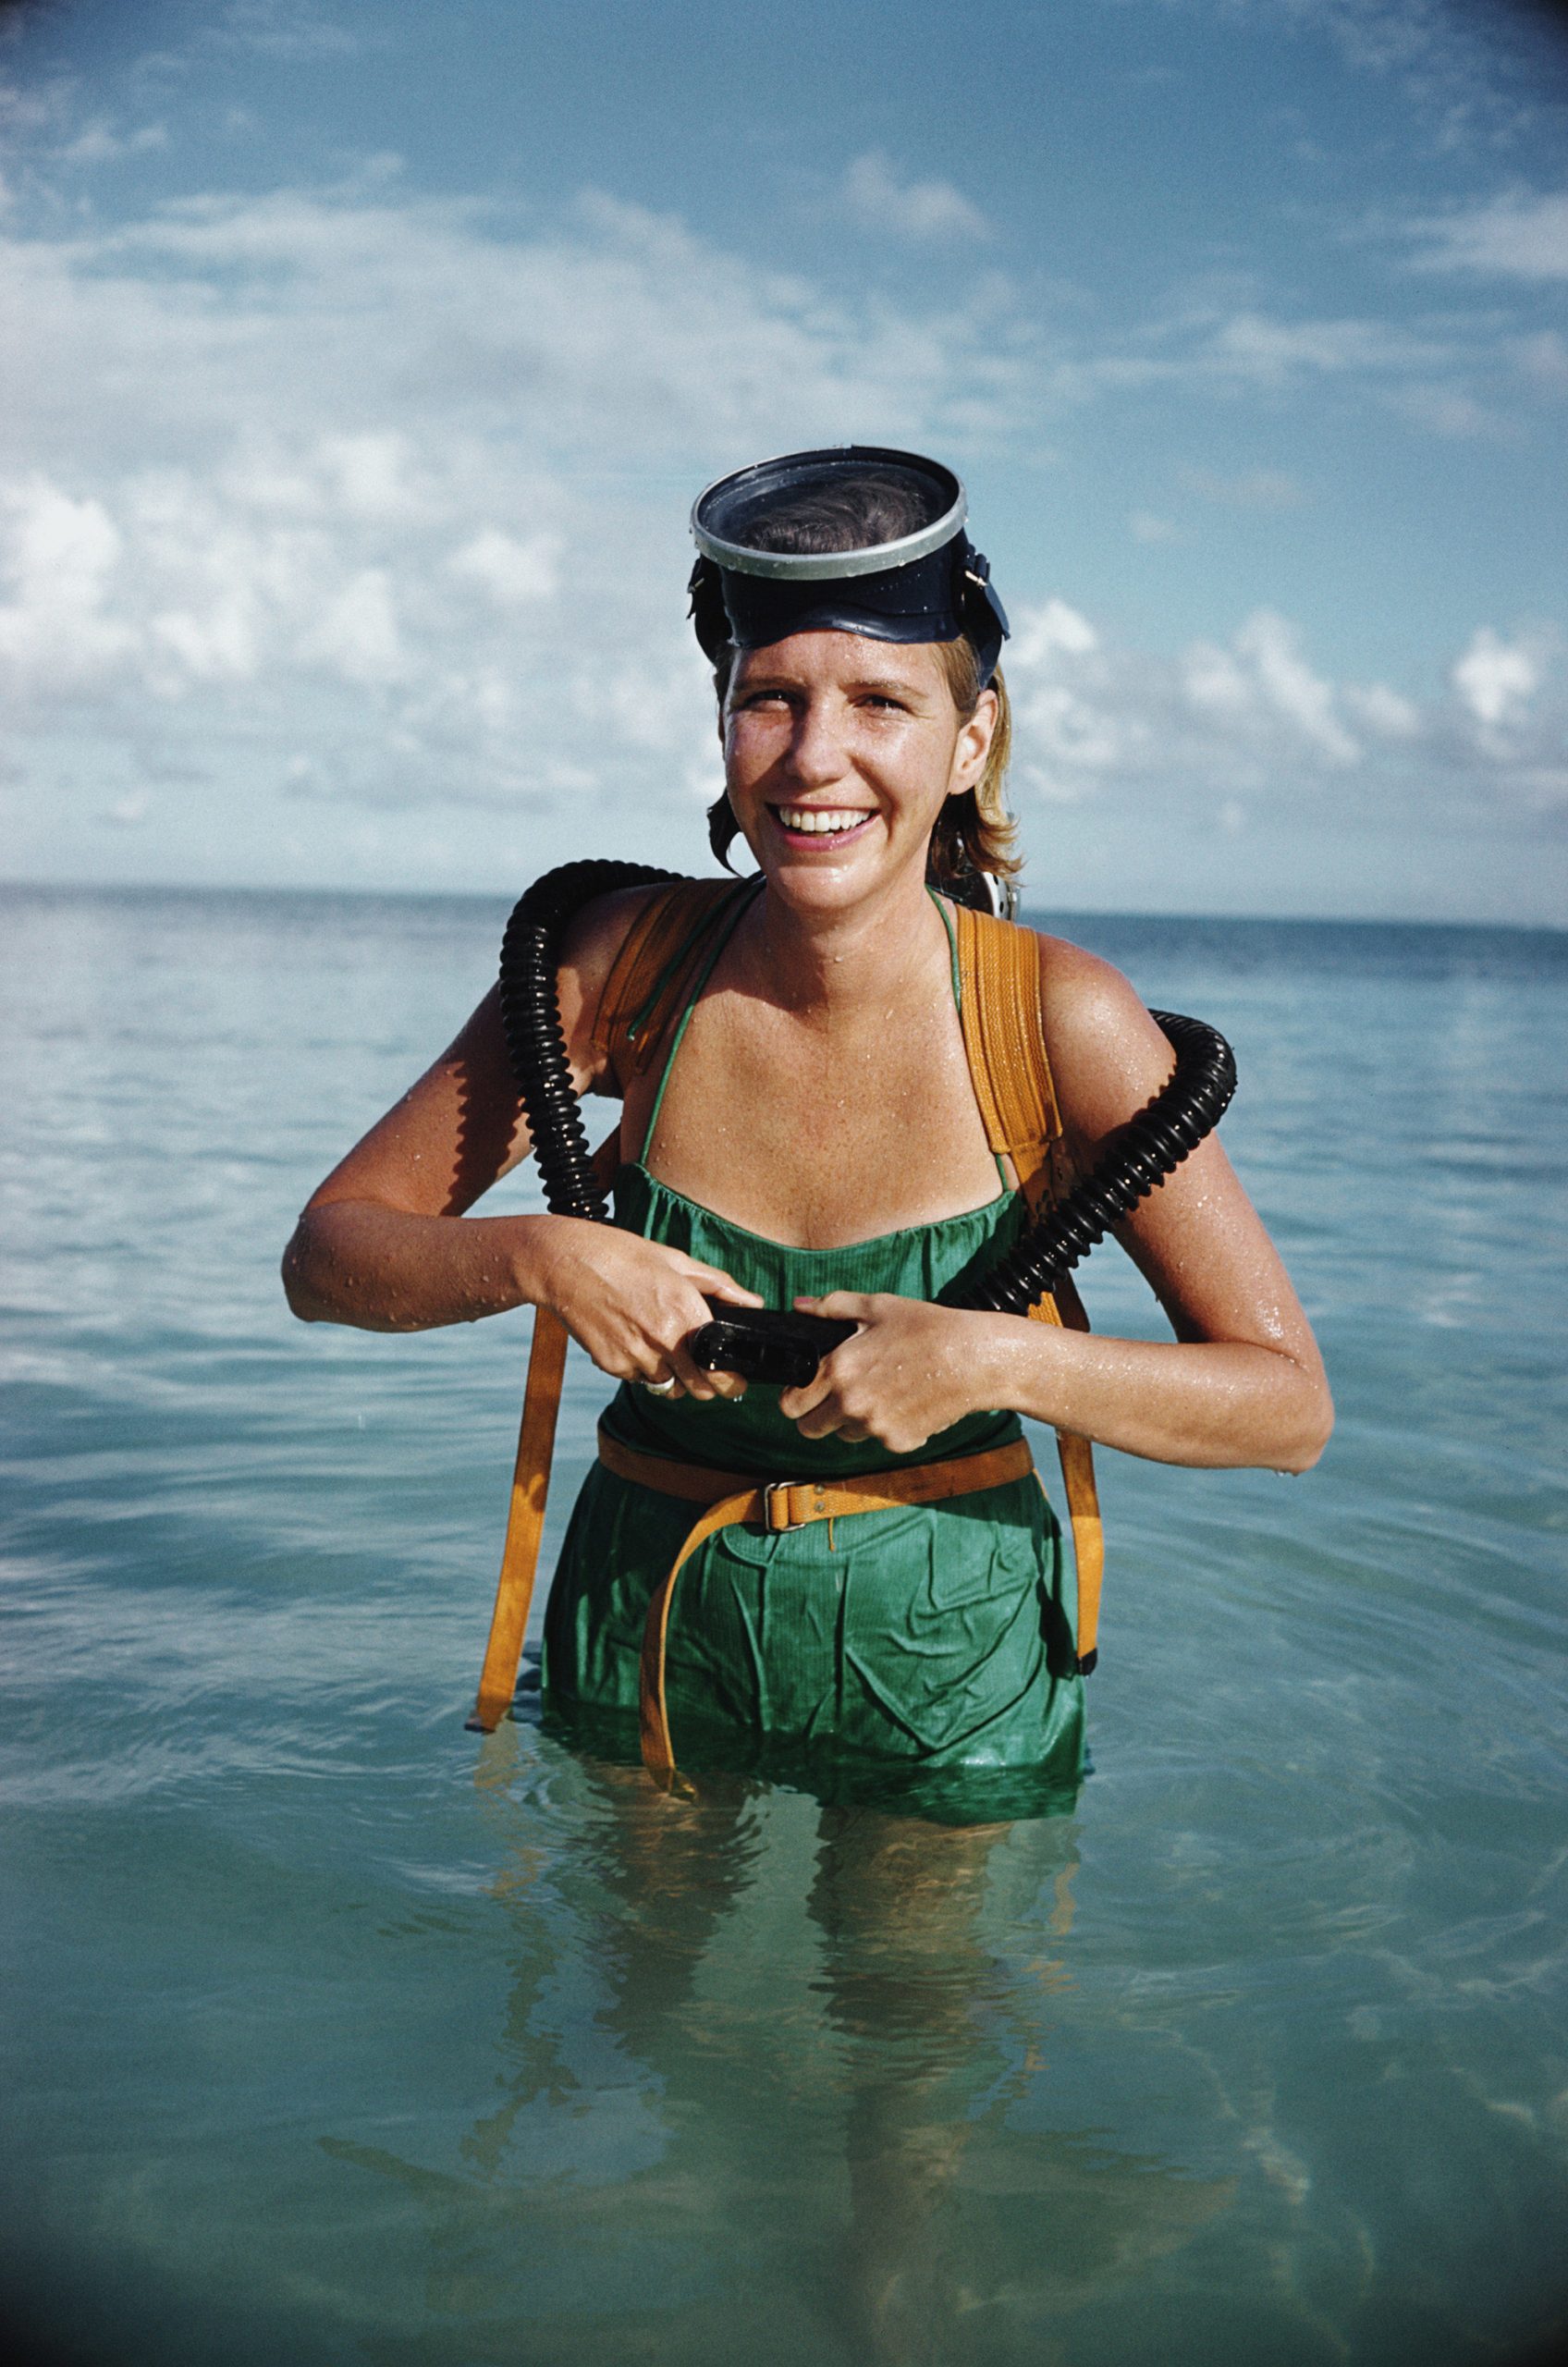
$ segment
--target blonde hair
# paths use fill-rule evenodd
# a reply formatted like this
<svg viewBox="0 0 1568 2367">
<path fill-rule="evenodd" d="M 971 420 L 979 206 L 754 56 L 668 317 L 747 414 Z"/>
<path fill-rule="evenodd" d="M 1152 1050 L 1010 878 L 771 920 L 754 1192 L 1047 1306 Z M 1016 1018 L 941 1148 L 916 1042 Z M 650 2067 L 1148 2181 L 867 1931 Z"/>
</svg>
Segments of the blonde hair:
<svg viewBox="0 0 1568 2367">
<path fill-rule="evenodd" d="M 929 878 L 938 887 L 947 887 L 966 874 L 976 871 L 1009 877 L 1022 869 L 1022 857 L 1014 852 L 1017 827 L 1005 801 L 1005 779 L 1011 751 L 1011 713 L 1005 680 L 998 668 L 988 686 L 998 696 L 997 720 L 982 776 L 973 790 L 949 796 L 938 816 L 931 838 L 927 866 Z M 975 714 L 982 693 L 978 655 L 973 643 L 962 637 L 935 645 L 961 724 Z M 728 868 L 729 850 L 740 829 L 726 792 L 708 810 L 709 842 L 717 860 Z M 722 710 L 738 653 L 731 644 L 719 656 L 714 671 L 715 693 Z"/>
</svg>

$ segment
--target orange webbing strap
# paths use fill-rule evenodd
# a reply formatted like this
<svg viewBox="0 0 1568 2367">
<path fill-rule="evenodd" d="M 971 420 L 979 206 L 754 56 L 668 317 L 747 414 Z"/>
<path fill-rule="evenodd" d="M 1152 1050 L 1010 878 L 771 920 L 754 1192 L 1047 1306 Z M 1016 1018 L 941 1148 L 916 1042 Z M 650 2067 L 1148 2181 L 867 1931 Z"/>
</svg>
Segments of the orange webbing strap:
<svg viewBox="0 0 1568 2367">
<path fill-rule="evenodd" d="M 545 1516 L 569 1338 L 565 1327 L 552 1311 L 540 1306 L 536 1311 L 496 1595 L 474 1710 L 466 1723 L 470 1730 L 490 1733 L 504 1717 L 513 1699 L 533 1595 Z M 594 1155 L 594 1171 L 601 1185 L 607 1183 L 619 1157 L 619 1123 Z"/>
<path fill-rule="evenodd" d="M 642 1756 L 650 1772 L 666 1783 L 675 1772 L 666 1691 L 666 1652 L 670 1605 L 679 1574 L 698 1548 L 723 1527 L 753 1522 L 774 1534 L 867 1512 L 943 1502 L 1009 1483 L 1033 1469 L 1031 1452 L 1023 1440 L 980 1453 L 842 1478 L 814 1478 L 763 1484 L 746 1477 L 648 1455 L 624 1446 L 600 1426 L 599 1460 L 616 1475 L 659 1492 L 704 1506 L 648 1603 L 642 1645 L 639 1712 Z"/>
<path fill-rule="evenodd" d="M 1097 1657 L 1097 1627 L 1104 1560 L 1104 1542 L 1091 1442 L 1082 1435 L 1058 1429 L 1056 1439 L 1072 1535 L 1077 1594 L 1076 1649 L 1081 1672 L 1087 1674 Z M 1065 1278 L 1057 1296 L 1046 1295 L 1030 1308 L 1030 1318 L 1079 1331 L 1088 1331 L 1088 1320 L 1072 1282 Z"/>
<path fill-rule="evenodd" d="M 1046 1159 L 1048 1145 L 1061 1133 L 1060 1120 L 1045 1049 L 1040 1001 L 1038 941 L 1033 931 L 960 905 L 955 907 L 961 992 L 961 1021 L 971 1073 L 991 1149 L 1011 1158 L 1021 1184 L 1027 1188 Z"/>
<path fill-rule="evenodd" d="M 1039 987 L 1039 950 L 1035 932 L 958 904 L 955 911 L 961 989 L 961 1021 L 974 1088 L 992 1151 L 1010 1157 L 1033 1211 L 1050 1194 L 1054 1148 L 1060 1137 L 1061 1122 L 1045 1049 Z M 1057 1442 L 1072 1536 L 1078 1595 L 1077 1651 L 1081 1670 L 1095 1664 L 1104 1553 L 1103 1535 L 1090 1441 L 1059 1429 Z M 1033 1318 L 1086 1332 L 1089 1323 L 1072 1282 L 1065 1277 L 1055 1296 L 1046 1295 L 1029 1309 Z"/>
<path fill-rule="evenodd" d="M 737 889 L 738 882 L 729 878 L 680 881 L 650 899 L 631 925 L 606 978 L 592 1030 L 593 1049 L 600 1060 L 622 1053 L 639 1073 L 649 1065 L 668 1017 L 687 982 L 717 907 Z"/>
<path fill-rule="evenodd" d="M 667 1784 L 676 1772 L 669 1729 L 666 1681 L 666 1659 L 668 1619 L 677 1579 L 685 1564 L 707 1539 L 727 1526 L 758 1518 L 761 1490 L 753 1489 L 724 1497 L 703 1512 L 688 1533 L 675 1559 L 650 1599 L 642 1642 L 639 1686 L 639 1726 L 641 1753 L 645 1769 L 658 1781 Z"/>
<path fill-rule="evenodd" d="M 491 1733 L 507 1713 L 514 1695 L 533 1588 L 544 1520 L 569 1336 L 557 1316 L 542 1306 L 536 1312 L 502 1559 L 495 1604 L 475 1706 L 466 1724 L 473 1731 Z"/>
</svg>

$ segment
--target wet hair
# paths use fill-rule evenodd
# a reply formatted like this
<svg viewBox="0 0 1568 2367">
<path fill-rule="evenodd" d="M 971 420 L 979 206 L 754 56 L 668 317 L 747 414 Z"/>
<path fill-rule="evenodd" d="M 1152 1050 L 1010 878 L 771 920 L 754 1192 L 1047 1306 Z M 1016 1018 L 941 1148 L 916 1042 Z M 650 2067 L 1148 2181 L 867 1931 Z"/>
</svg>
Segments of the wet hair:
<svg viewBox="0 0 1568 2367">
<path fill-rule="evenodd" d="M 914 533 L 930 521 L 929 503 L 913 479 L 900 472 L 867 470 L 864 474 L 807 486 L 771 504 L 765 514 L 749 524 L 746 538 L 753 548 L 782 554 L 819 556 L 887 545 Z"/>
<path fill-rule="evenodd" d="M 869 473 L 864 478 L 843 479 L 782 501 L 753 527 L 749 538 L 755 547 L 783 553 L 824 555 L 892 541 L 917 531 L 926 519 L 914 490 L 888 476 Z M 999 668 L 988 684 L 998 696 L 998 715 L 984 771 L 974 790 L 949 797 L 933 829 L 928 866 L 931 878 L 938 888 L 973 870 L 1010 877 L 1023 866 L 1013 850 L 1017 828 L 1005 802 L 1005 779 L 1011 745 L 1011 704 Z M 980 699 L 980 662 L 974 644 L 966 637 L 934 644 L 962 724 L 974 715 Z M 725 793 L 708 810 L 709 844 L 725 867 L 739 826 Z M 720 708 L 727 695 L 738 653 L 730 644 L 716 662 L 714 680 Z"/>
</svg>

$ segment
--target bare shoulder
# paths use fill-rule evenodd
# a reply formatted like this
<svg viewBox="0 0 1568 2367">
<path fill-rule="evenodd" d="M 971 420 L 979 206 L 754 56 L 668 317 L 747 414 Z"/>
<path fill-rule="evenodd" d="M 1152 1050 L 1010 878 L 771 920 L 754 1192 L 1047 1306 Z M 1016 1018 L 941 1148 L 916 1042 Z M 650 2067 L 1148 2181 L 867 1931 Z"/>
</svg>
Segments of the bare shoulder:
<svg viewBox="0 0 1568 2367">
<path fill-rule="evenodd" d="M 601 989 L 635 920 L 664 889 L 656 885 L 627 888 L 593 899 L 576 913 L 565 932 L 562 944 L 562 966 L 584 983 Z"/>
<path fill-rule="evenodd" d="M 600 1065 L 594 1056 L 591 1038 L 603 993 L 617 959 L 636 919 L 662 890 L 656 885 L 620 889 L 594 899 L 575 914 L 564 935 L 558 975 L 558 990 L 563 1029 L 580 1087 L 600 1084 Z"/>
<path fill-rule="evenodd" d="M 1039 932 L 1041 1007 L 1047 1052 L 1066 1132 L 1081 1145 L 1094 1145 L 1144 1107 L 1170 1075 L 1174 1059 L 1170 1044 L 1128 978 L 1110 963 L 1065 939 Z"/>
</svg>

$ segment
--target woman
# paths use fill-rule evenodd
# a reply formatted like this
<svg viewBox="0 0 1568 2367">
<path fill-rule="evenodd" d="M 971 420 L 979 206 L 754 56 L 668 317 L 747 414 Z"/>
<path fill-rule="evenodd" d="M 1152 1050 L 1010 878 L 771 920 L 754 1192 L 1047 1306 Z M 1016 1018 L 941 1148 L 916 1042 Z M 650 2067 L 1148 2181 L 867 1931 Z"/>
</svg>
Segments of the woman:
<svg viewBox="0 0 1568 2367">
<path fill-rule="evenodd" d="M 468 1320 L 521 1305 L 552 1309 L 606 1374 L 621 1382 L 557 1571 L 546 1623 L 545 1697 L 559 1712 L 634 1712 L 647 1610 L 692 1527 L 692 1490 L 670 1493 L 673 1473 L 823 1480 L 820 1517 L 779 1534 L 732 1523 L 687 1562 L 667 1639 L 668 1695 L 684 1751 L 786 1750 L 877 1769 L 1041 1771 L 1075 1780 L 1081 1760 L 1082 1697 L 1058 1531 L 1020 1447 L 1020 1414 L 1158 1461 L 1305 1470 L 1320 1453 L 1332 1415 L 1316 1344 L 1278 1257 L 1212 1136 L 1138 1208 L 1121 1236 L 1170 1317 L 1171 1344 L 1113 1340 L 942 1304 L 1013 1242 L 1026 1220 L 1016 1175 L 989 1148 L 961 1024 L 953 910 L 930 883 L 1012 870 L 1001 783 L 1009 726 L 998 656 L 1007 623 L 963 527 L 963 492 L 950 473 L 913 456 L 848 447 L 741 471 L 697 504 L 693 615 L 717 678 L 727 792 L 711 818 L 720 854 L 738 832 L 757 865 L 756 883 L 704 908 L 678 1004 L 662 1013 L 655 1058 L 596 1026 L 602 997 L 654 889 L 605 896 L 582 912 L 564 943 L 558 993 L 578 1088 L 622 1099 L 615 1230 L 547 1214 L 455 1222 L 530 1147 L 493 994 L 442 1058 L 316 1191 L 285 1259 L 289 1302 L 300 1316 L 397 1331 Z M 1170 1075 L 1170 1046 L 1120 974 L 1060 938 L 1038 938 L 1038 1024 L 1060 1122 L 1055 1182 L 1084 1172 Z M 689 1351 L 713 1301 L 811 1309 L 857 1324 L 805 1386 L 779 1392 L 698 1368 Z M 942 1497 L 833 1518 L 830 1483 L 875 1473 L 885 1491 L 930 1490 L 933 1475 L 957 1475 Z"/>
</svg>

